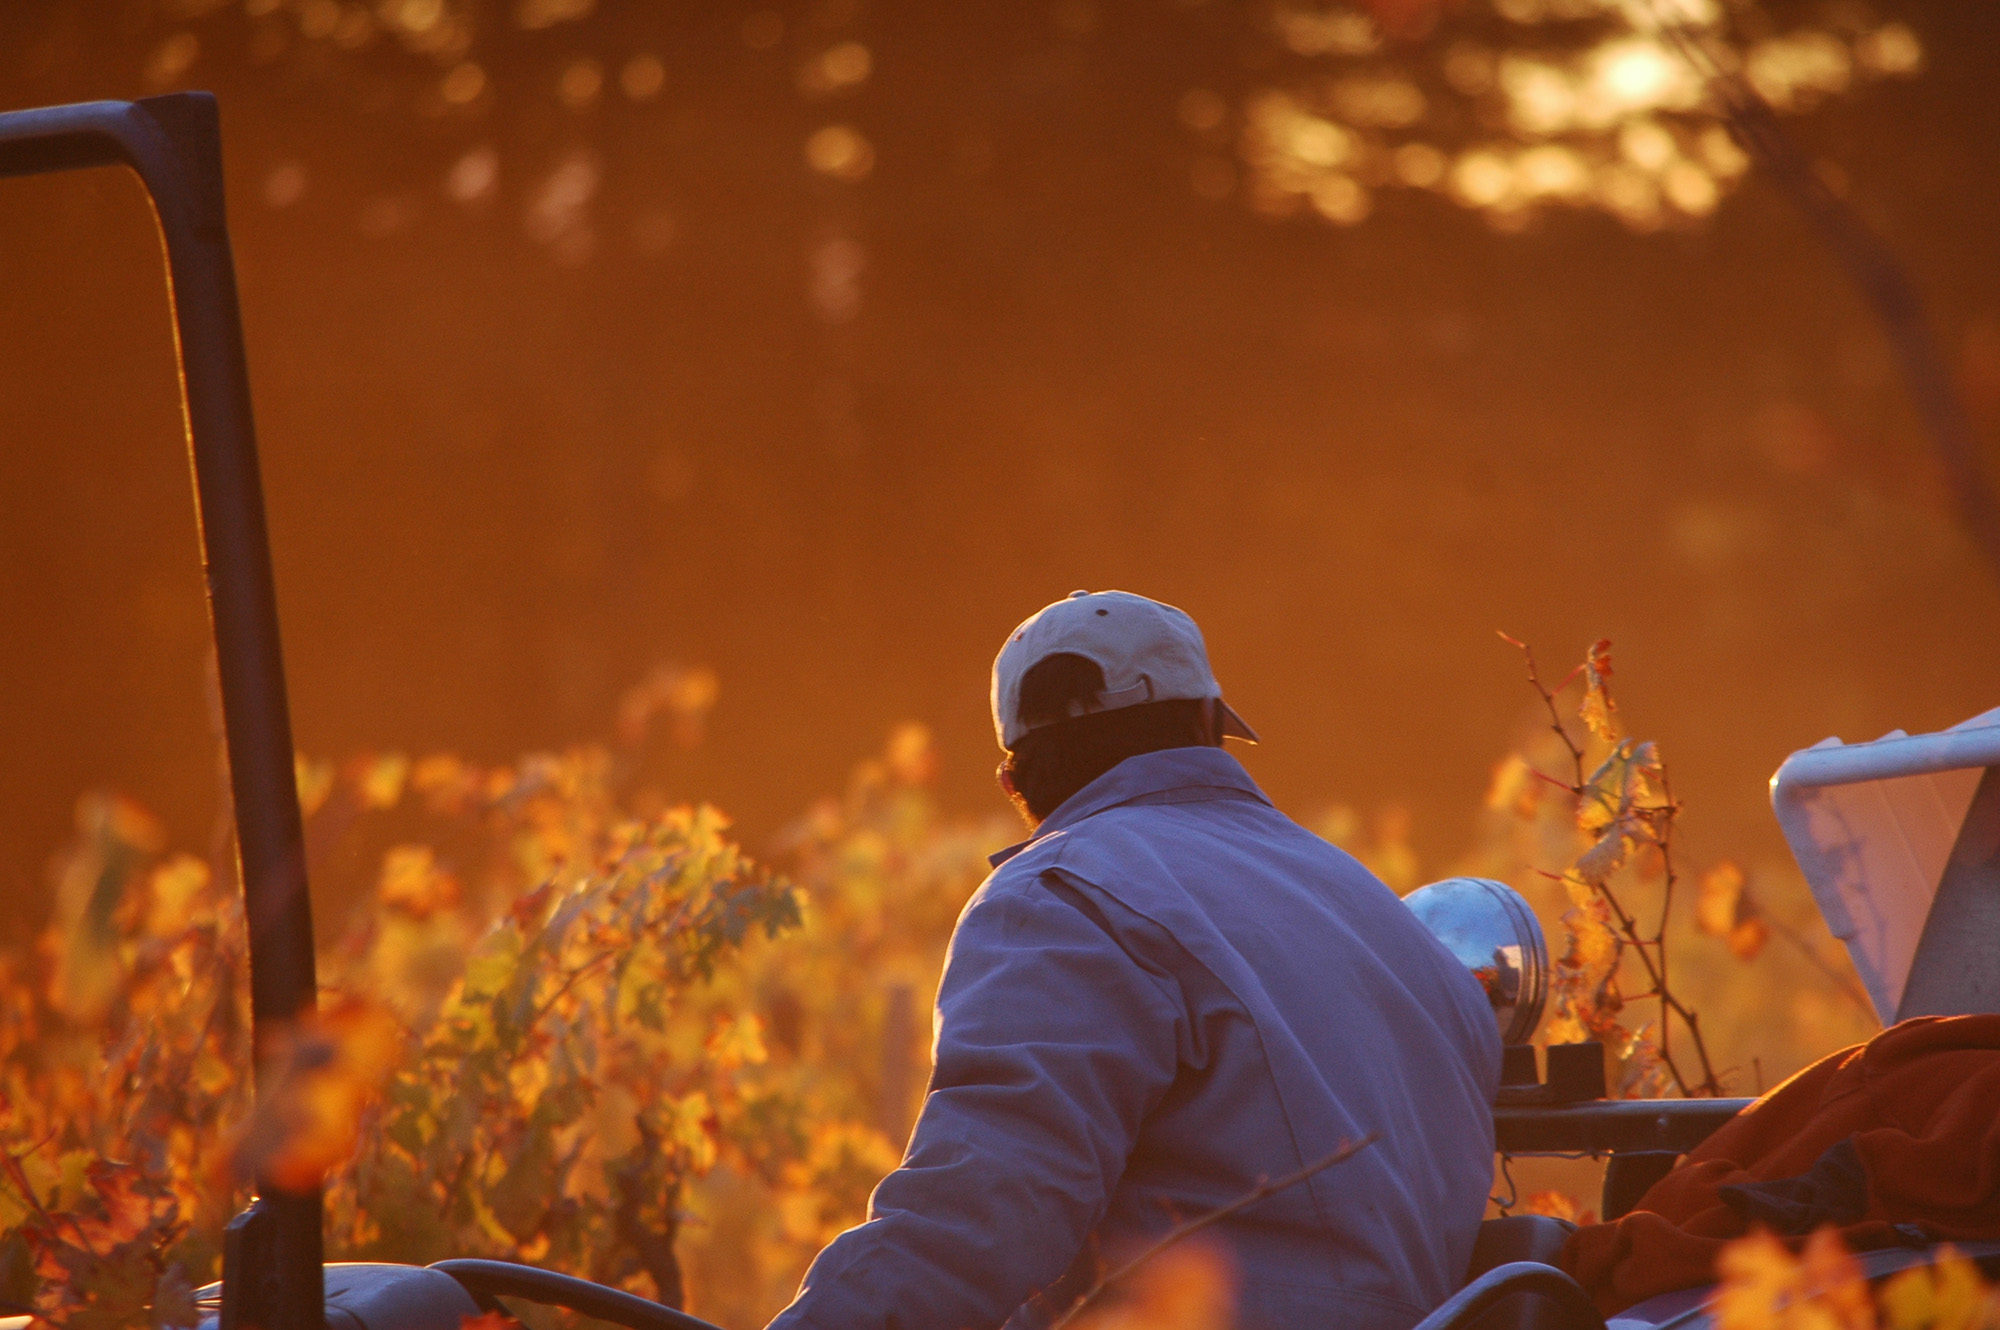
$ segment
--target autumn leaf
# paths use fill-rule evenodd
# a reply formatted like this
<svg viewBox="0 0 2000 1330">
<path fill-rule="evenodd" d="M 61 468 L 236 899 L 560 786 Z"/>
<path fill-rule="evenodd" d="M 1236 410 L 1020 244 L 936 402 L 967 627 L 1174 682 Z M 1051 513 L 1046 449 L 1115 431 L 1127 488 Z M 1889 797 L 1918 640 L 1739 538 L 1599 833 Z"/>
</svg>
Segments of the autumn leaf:
<svg viewBox="0 0 2000 1330">
<path fill-rule="evenodd" d="M 261 1179 L 284 1191 L 303 1192 L 319 1186 L 326 1172 L 347 1159 L 355 1147 L 362 1108 L 377 1095 L 401 1053 L 401 1026 L 385 1007 L 357 998 L 347 998 L 282 1032 L 277 1039 L 276 1086 L 263 1096 L 227 1155 L 237 1177 Z"/>
<path fill-rule="evenodd" d="M 907 786 L 927 786 L 935 780 L 939 768 L 933 735 L 929 727 L 919 722 L 900 723 L 891 733 L 886 749 L 885 760 L 892 778 L 899 784 Z"/>
<path fill-rule="evenodd" d="M 149 876 L 144 931 L 154 938 L 172 938 L 189 926 L 210 887 L 211 872 L 207 863 L 189 854 L 177 854 L 155 868 Z"/>
<path fill-rule="evenodd" d="M 377 811 L 393 808 L 400 802 L 410 767 L 407 757 L 399 752 L 362 757 L 351 765 L 347 774 L 364 808 Z"/>
<path fill-rule="evenodd" d="M 1760 1229 L 1725 1246 L 1716 1260 L 1720 1283 L 1714 1303 L 1716 1330 L 1775 1330 L 1798 1281 L 1798 1261 L 1782 1242 L 1767 1231 Z"/>
<path fill-rule="evenodd" d="M 1616 716 L 1617 707 L 1610 694 L 1608 682 L 1612 674 L 1609 639 L 1600 639 L 1590 647 L 1584 663 L 1585 691 L 1579 710 L 1579 716 L 1591 733 L 1606 743 L 1616 743 L 1623 735 Z"/>
<path fill-rule="evenodd" d="M 521 1330 L 521 1323 L 514 1318 L 499 1310 L 494 1310 L 475 1314 L 466 1314 L 461 1317 L 460 1330 Z"/>
<path fill-rule="evenodd" d="M 769 1056 L 763 1040 L 763 1023 L 755 1013 L 746 1012 L 735 1016 L 720 1018 L 706 1045 L 707 1054 L 718 1069 L 729 1070 L 746 1065 L 754 1065 L 766 1062 Z"/>
<path fill-rule="evenodd" d="M 462 894 L 458 879 L 438 865 L 435 851 L 427 845 L 398 845 L 385 852 L 377 889 L 378 899 L 385 907 L 399 911 L 417 920 L 426 920 L 457 905 Z"/>
<path fill-rule="evenodd" d="M 1601 886 L 1625 863 L 1633 842 L 1619 824 L 1614 824 L 1587 850 L 1576 860 L 1573 870 L 1576 876 L 1591 887 Z"/>
<path fill-rule="evenodd" d="M 1522 1201 L 1520 1208 L 1524 1213 L 1544 1215 L 1580 1225 L 1596 1223 L 1596 1211 L 1585 1208 L 1574 1195 L 1558 1190 L 1539 1190 L 1528 1194 Z"/>
<path fill-rule="evenodd" d="M 1724 1247 L 1716 1263 L 1721 1282 L 1714 1305 L 1716 1330 L 1877 1330 L 1878 1316 L 1863 1269 L 1830 1226 L 1810 1234 L 1797 1256 L 1781 1240 L 1761 1229 Z"/>
<path fill-rule="evenodd" d="M 1507 811 L 1520 818 L 1532 818 L 1538 808 L 1544 784 L 1537 776 L 1528 761 L 1519 754 L 1510 754 L 1493 768 L 1484 802 L 1487 809 L 1494 812 Z"/>
<path fill-rule="evenodd" d="M 1216 1244 L 1193 1239 L 1166 1250 L 1140 1267 L 1102 1307 L 1088 1310 L 1070 1324 L 1078 1330 L 1232 1330 L 1236 1275 L 1226 1252 Z"/>
<path fill-rule="evenodd" d="M 310 818 L 324 805 L 334 786 L 335 772 L 332 763 L 311 760 L 302 754 L 297 754 L 294 765 L 295 785 L 302 815 Z"/>
<path fill-rule="evenodd" d="M 1976 1265 L 1955 1247 L 1947 1243 L 1936 1251 L 1932 1263 L 1900 1271 L 1884 1283 L 1877 1296 L 1884 1330 L 1976 1330 L 2000 1323 L 2000 1308 L 1994 1291 L 1983 1279 Z"/>
<path fill-rule="evenodd" d="M 1745 960 L 1754 958 L 1769 938 L 1769 928 L 1747 893 L 1744 875 L 1737 865 L 1725 860 L 1705 871 L 1698 880 L 1695 913 L 1697 929 L 1704 934 L 1723 939 L 1735 957 Z"/>
<path fill-rule="evenodd" d="M 1631 1032 L 1623 1046 L 1617 1050 L 1620 1066 L 1619 1078 L 1615 1090 L 1617 1097 L 1631 1099 L 1663 1097 L 1672 1087 L 1672 1075 L 1653 1037 L 1656 1027 L 1650 1024 L 1640 1030 Z"/>
</svg>

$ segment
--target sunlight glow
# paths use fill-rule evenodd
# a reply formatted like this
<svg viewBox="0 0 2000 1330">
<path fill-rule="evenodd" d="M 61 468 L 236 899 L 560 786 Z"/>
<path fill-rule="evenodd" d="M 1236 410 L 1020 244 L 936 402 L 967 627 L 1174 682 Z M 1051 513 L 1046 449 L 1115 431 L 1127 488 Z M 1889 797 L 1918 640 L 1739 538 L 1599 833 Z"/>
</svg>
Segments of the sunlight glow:
<svg viewBox="0 0 2000 1330">
<path fill-rule="evenodd" d="M 1288 55 L 1312 60 L 1316 72 L 1273 81 L 1245 96 L 1240 146 L 1251 204 L 1274 218 L 1309 211 L 1343 226 L 1373 206 L 1372 190 L 1393 187 L 1437 191 L 1506 230 L 1520 229 L 1547 205 L 1597 208 L 1637 231 L 1691 222 L 1711 215 L 1751 164 L 1709 100 L 1704 77 L 1677 47 L 1671 27 L 1702 31 L 1778 111 L 1799 111 L 1869 80 L 1909 75 L 1922 67 L 1923 45 L 1907 24 L 1872 22 L 1868 0 L 1854 0 L 1812 25 L 1783 28 L 1753 0 L 1726 25 L 1720 0 L 1461 0 L 1440 18 L 1436 40 L 1387 45 L 1364 4 L 1329 0 L 1278 0 L 1269 30 Z M 1227 104 L 1207 92 L 1187 94 L 1180 107 L 1184 127 L 1211 140 L 1227 119 Z M 1232 189 L 1213 164 L 1192 173 L 1198 194 L 1217 199 Z M 1729 45 L 1737 30 L 1765 33 L 1739 50 Z M 1513 31 L 1475 22 L 1482 9 Z M 1424 141 L 1397 140 L 1420 125 Z"/>
</svg>

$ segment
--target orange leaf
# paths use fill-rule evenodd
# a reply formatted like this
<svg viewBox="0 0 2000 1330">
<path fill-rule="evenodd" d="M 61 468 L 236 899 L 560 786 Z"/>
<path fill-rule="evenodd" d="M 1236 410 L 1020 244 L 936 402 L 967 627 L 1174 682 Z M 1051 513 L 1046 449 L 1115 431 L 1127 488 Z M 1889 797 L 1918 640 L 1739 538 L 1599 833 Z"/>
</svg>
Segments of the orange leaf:
<svg viewBox="0 0 2000 1330">
<path fill-rule="evenodd" d="M 1606 743 L 1615 743 L 1621 735 L 1616 717 L 1616 706 L 1608 691 L 1608 681 L 1612 674 L 1609 651 L 1611 644 L 1609 639 L 1601 639 L 1588 650 L 1584 664 L 1586 683 L 1585 695 L 1579 709 L 1579 715 L 1591 732 Z"/>
<path fill-rule="evenodd" d="M 318 1186 L 326 1173 L 353 1153 L 363 1108 L 377 1093 L 401 1054 L 401 1026 L 385 1007 L 350 997 L 278 1035 L 277 1087 L 261 1099 L 228 1154 L 237 1176 L 264 1180 L 284 1191 L 303 1192 Z"/>
</svg>

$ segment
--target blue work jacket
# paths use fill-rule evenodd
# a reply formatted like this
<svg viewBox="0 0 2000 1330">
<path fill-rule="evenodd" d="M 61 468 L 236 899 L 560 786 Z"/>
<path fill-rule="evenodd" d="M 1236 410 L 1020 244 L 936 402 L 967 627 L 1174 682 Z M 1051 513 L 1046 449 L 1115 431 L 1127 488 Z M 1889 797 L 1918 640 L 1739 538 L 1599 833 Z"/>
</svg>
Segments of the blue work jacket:
<svg viewBox="0 0 2000 1330">
<path fill-rule="evenodd" d="M 903 1162 L 872 1194 L 869 1219 L 829 1244 L 772 1330 L 977 1330 L 1046 1325 L 1109 1263 L 1129 1256 L 1178 1222 L 1210 1211 L 1372 1132 L 1379 1138 L 1357 1155 L 1210 1227 L 1232 1260 L 1241 1330 L 1405 1330 L 1461 1283 L 1492 1178 L 1492 1101 L 1501 1057 L 1496 1022 L 1484 993 L 1392 892 L 1355 860 L 1279 813 L 1232 755 L 1202 746 L 1130 757 L 1064 803 L 1026 844 L 1003 853 L 958 920 L 937 999 L 933 1078 Z"/>
</svg>

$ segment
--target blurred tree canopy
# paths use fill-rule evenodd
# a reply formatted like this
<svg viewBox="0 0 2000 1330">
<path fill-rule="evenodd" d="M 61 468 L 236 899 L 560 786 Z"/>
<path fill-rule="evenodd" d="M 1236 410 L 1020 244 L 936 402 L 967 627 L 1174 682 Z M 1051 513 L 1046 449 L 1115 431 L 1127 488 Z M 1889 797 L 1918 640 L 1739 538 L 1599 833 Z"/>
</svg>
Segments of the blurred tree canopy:
<svg viewBox="0 0 2000 1330">
<path fill-rule="evenodd" d="M 1205 198 L 1237 196 L 1273 218 L 1305 211 L 1341 226 L 1362 222 L 1383 190 L 1427 191 L 1512 230 L 1552 205 L 1598 209 L 1641 231 L 1706 219 L 1749 164 L 1709 104 L 1702 78 L 1661 34 L 1663 23 L 1698 30 L 1780 111 L 1795 112 L 1921 68 L 1923 47 L 1907 24 L 1882 18 L 1863 0 L 1791 5 L 1754 0 L 1166 0 L 1126 6 L 1064 0 L 1020 13 L 1022 28 L 1047 28 L 1058 43 L 1043 76 L 1063 79 L 1064 47 L 1100 40 L 1151 43 L 1197 35 L 1211 57 L 1174 108 L 1193 145 L 1188 185 Z M 668 6 L 588 0 L 133 0 L 118 7 L 44 2 L 25 33 L 31 66 L 121 50 L 147 87 L 160 92 L 246 71 L 333 116 L 405 121 L 428 161 L 382 163 L 381 193 L 355 219 L 362 231 L 386 234 L 411 224 L 429 201 L 502 212 L 561 263 L 583 264 L 607 239 L 604 213 L 623 211 L 615 243 L 654 253 L 671 244 L 675 224 L 660 178 L 718 56 L 735 47 L 739 78 L 752 79 L 794 137 L 797 163 L 840 232 L 841 190 L 863 186 L 881 164 L 869 91 L 905 55 L 896 42 L 909 20 L 863 0 L 819 0 L 768 7 Z M 815 252 L 806 295 L 828 323 L 853 316 L 865 254 L 837 238 Z M 261 186 L 265 203 L 287 208 L 311 196 L 314 170 L 302 154 L 271 164 Z M 962 157 L 992 152 L 975 137 L 957 146 Z"/>
</svg>

